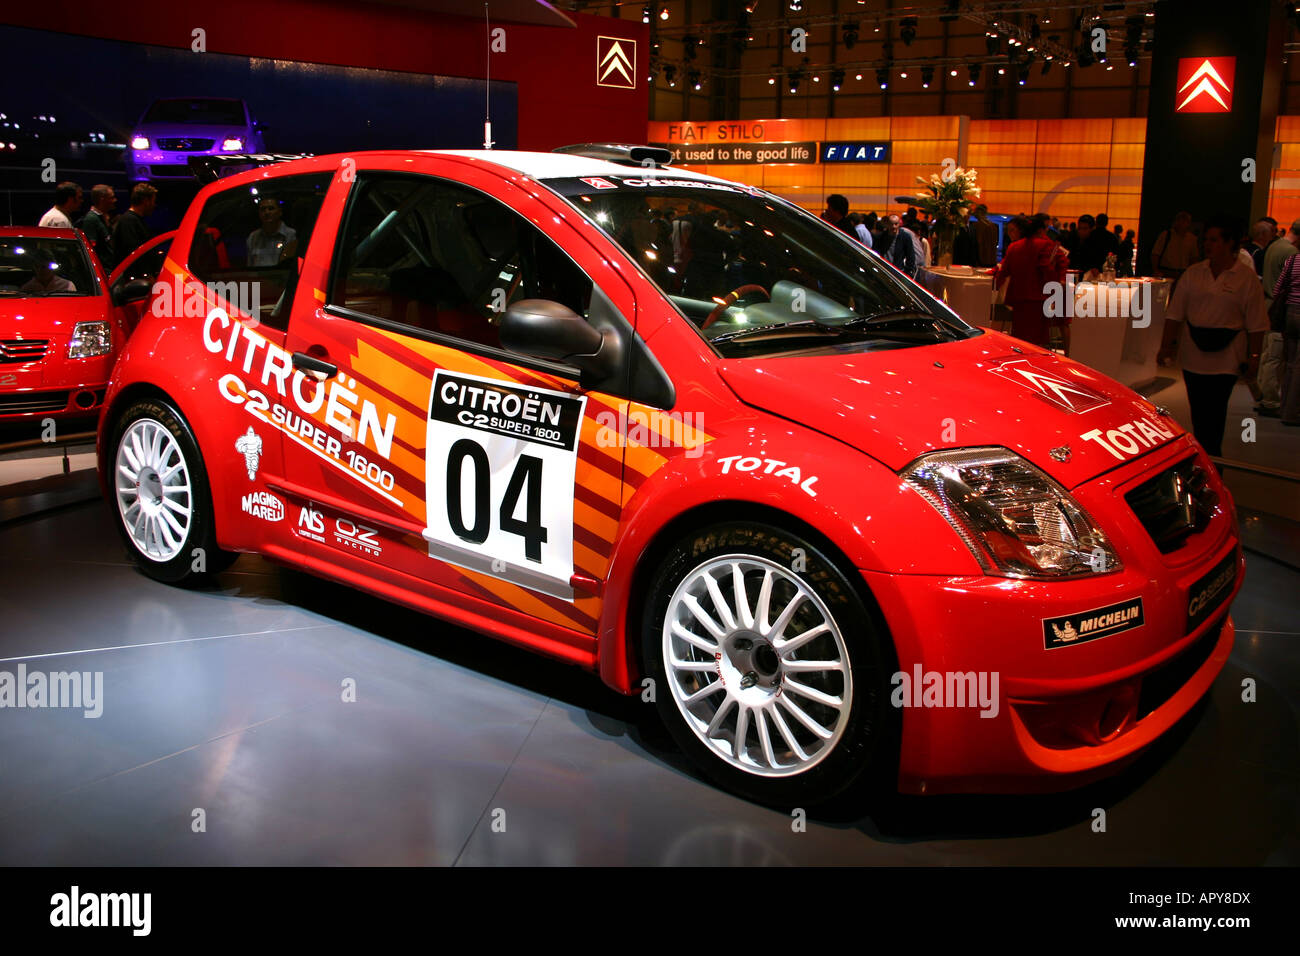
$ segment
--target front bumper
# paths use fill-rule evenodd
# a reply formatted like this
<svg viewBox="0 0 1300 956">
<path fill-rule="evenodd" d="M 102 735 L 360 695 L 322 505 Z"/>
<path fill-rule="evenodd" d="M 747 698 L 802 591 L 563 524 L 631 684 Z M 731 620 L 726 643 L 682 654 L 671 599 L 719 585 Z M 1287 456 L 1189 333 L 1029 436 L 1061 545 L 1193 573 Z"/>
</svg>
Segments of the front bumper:
<svg viewBox="0 0 1300 956">
<path fill-rule="evenodd" d="M 1229 497 L 1208 527 L 1171 554 L 1161 554 L 1123 499 L 1124 493 L 1156 472 L 1199 450 L 1187 439 L 1073 490 L 1080 502 L 1106 526 L 1124 565 L 1121 571 L 1058 582 L 963 576 L 949 577 L 861 572 L 886 618 L 908 686 L 932 675 L 954 689 L 963 681 L 950 675 L 980 675 L 996 702 L 979 704 L 937 692 L 927 700 L 917 690 L 903 697 L 899 789 L 909 793 L 1057 791 L 1078 786 L 1118 769 L 1167 731 L 1203 697 L 1226 662 L 1236 633 L 1228 610 L 1245 573 Z M 1141 598 L 1143 623 L 1120 627 L 1107 636 L 1061 644 L 1049 640 L 1051 620 L 1122 605 Z M 1189 616 L 1189 600 L 1222 565 L 1235 568 L 1233 585 L 1218 592 L 1208 615 Z"/>
<path fill-rule="evenodd" d="M 82 359 L 67 358 L 67 337 L 59 337 L 52 340 L 43 358 L 33 362 L 0 364 L 0 421 L 19 421 L 43 417 L 59 418 L 96 413 L 102 405 L 117 353 Z"/>
</svg>

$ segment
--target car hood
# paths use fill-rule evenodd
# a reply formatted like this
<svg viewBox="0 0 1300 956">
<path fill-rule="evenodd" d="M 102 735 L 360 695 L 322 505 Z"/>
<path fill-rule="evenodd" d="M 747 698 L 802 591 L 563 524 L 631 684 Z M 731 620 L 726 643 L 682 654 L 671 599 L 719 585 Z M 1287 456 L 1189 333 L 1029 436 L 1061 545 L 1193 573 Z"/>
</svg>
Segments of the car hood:
<svg viewBox="0 0 1300 956">
<path fill-rule="evenodd" d="M 747 404 L 797 422 L 844 441 L 898 471 L 925 453 L 946 448 L 1000 446 L 1012 449 L 1069 488 L 1176 439 L 1184 430 L 1135 392 L 1082 365 L 993 331 L 957 342 L 890 350 L 720 361 L 719 372 L 730 388 Z"/>
<path fill-rule="evenodd" d="M 0 298 L 0 339 L 68 337 L 77 322 L 109 319 L 107 298 L 102 294 L 82 297 L 59 296 L 44 298 Z"/>
</svg>

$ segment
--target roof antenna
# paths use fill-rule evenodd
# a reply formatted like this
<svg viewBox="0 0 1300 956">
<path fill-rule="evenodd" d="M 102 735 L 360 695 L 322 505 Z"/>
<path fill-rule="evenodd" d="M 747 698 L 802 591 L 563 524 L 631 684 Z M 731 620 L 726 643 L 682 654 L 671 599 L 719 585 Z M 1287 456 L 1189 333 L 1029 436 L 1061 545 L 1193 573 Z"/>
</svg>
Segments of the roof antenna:
<svg viewBox="0 0 1300 956">
<path fill-rule="evenodd" d="M 491 46 L 492 40 L 488 8 L 489 4 L 485 1 L 484 5 L 485 17 L 485 27 L 487 35 L 487 59 L 485 85 L 485 112 L 484 135 L 484 150 L 491 150 L 493 146 L 490 112 L 490 74 Z"/>
</svg>

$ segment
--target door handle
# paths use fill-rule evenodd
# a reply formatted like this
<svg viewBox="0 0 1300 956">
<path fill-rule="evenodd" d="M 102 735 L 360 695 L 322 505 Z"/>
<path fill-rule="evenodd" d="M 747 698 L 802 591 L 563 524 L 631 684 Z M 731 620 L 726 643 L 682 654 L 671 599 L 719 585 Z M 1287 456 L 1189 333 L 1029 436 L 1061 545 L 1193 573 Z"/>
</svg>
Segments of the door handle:
<svg viewBox="0 0 1300 956">
<path fill-rule="evenodd" d="M 338 366 L 303 352 L 293 352 L 292 357 L 292 365 L 296 368 L 309 373 L 315 377 L 319 376 L 321 381 L 334 377 L 338 372 Z"/>
</svg>

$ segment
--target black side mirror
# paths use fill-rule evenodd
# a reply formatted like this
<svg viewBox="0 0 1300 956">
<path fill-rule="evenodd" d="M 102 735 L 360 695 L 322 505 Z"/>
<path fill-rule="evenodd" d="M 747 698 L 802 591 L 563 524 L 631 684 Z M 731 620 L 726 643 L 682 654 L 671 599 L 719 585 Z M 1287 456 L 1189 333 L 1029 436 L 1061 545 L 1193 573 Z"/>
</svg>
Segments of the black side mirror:
<svg viewBox="0 0 1300 956">
<path fill-rule="evenodd" d="M 120 306 L 146 299 L 151 293 L 153 284 L 146 279 L 134 279 L 118 289 L 114 297 L 115 305 Z"/>
<path fill-rule="evenodd" d="M 612 329 L 601 331 L 559 302 L 540 299 L 525 299 L 515 303 L 506 310 L 500 325 L 500 341 L 505 348 L 526 356 L 555 361 L 576 367 L 583 373 L 584 379 L 603 380 L 621 367 L 623 346 L 618 333 Z"/>
</svg>

